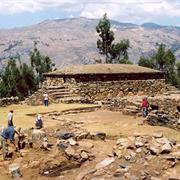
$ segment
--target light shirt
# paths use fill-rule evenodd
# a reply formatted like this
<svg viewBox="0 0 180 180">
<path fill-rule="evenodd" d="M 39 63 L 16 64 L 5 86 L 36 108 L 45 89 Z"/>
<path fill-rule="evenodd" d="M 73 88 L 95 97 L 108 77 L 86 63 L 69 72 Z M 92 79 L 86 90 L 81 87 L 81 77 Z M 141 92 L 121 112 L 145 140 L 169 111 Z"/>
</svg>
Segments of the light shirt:
<svg viewBox="0 0 180 180">
<path fill-rule="evenodd" d="M 13 119 L 13 114 L 14 113 L 10 112 L 8 114 L 8 121 L 12 121 Z"/>
<path fill-rule="evenodd" d="M 48 94 L 46 93 L 42 96 L 44 96 L 44 100 L 48 100 Z"/>
<path fill-rule="evenodd" d="M 8 126 L 13 126 L 13 114 L 14 113 L 10 112 L 8 114 Z"/>
</svg>

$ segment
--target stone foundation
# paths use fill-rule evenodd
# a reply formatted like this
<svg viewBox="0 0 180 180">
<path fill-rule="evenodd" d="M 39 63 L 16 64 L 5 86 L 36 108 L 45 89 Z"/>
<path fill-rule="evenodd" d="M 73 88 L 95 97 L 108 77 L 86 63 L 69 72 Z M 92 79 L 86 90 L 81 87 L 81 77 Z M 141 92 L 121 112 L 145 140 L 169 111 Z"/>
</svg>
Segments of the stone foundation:
<svg viewBox="0 0 180 180">
<path fill-rule="evenodd" d="M 152 110 L 159 110 L 165 112 L 165 113 L 177 118 L 180 118 L 180 94 L 176 94 L 178 95 L 171 95 L 165 96 L 165 95 L 163 96 L 151 97 L 148 99 L 150 106 Z"/>
<path fill-rule="evenodd" d="M 78 82 L 73 78 L 67 78 L 65 79 L 56 77 L 46 77 L 46 79 L 43 84 L 44 89 L 45 88 L 55 86 L 64 86 L 71 90 L 72 94 L 76 96 L 80 96 L 83 97 L 91 102 L 102 100 L 119 96 L 121 97 L 129 95 L 133 95 L 144 94 L 154 96 L 158 94 L 161 94 L 165 92 L 165 80 L 163 79 L 138 80 L 129 80 L 109 81 L 96 81 L 82 82 Z"/>
</svg>

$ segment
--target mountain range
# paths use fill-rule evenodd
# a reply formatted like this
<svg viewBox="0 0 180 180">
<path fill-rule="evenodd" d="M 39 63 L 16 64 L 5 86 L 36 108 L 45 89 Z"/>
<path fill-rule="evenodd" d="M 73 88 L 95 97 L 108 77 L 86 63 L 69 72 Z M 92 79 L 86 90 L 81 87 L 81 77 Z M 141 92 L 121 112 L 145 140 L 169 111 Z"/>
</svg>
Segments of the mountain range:
<svg viewBox="0 0 180 180">
<path fill-rule="evenodd" d="M 0 65 L 1 67 L 6 64 L 8 59 L 11 57 L 21 57 L 22 62 L 30 63 L 29 55 L 33 48 L 34 41 L 38 42 L 37 46 L 42 54 L 47 55 L 55 62 L 57 68 L 61 68 L 68 65 L 77 64 L 85 64 L 94 63 L 100 59 L 104 58 L 104 56 L 99 55 L 97 47 L 96 49 L 96 44 L 98 37 L 96 30 L 96 26 L 100 20 L 96 19 L 90 19 L 79 17 L 80 18 L 47 20 L 37 24 L 25 27 L 9 29 L 0 29 Z M 158 45 L 161 43 L 165 44 L 167 47 L 172 49 L 176 56 L 177 60 L 180 60 L 180 27 L 168 26 L 162 26 L 157 24 L 151 23 L 147 23 L 140 25 L 129 23 L 121 23 L 117 21 L 111 21 L 112 29 L 115 34 L 115 42 L 124 39 L 129 39 L 130 41 L 129 58 L 133 63 L 137 63 L 141 55 L 148 56 L 153 54 L 157 49 Z"/>
</svg>

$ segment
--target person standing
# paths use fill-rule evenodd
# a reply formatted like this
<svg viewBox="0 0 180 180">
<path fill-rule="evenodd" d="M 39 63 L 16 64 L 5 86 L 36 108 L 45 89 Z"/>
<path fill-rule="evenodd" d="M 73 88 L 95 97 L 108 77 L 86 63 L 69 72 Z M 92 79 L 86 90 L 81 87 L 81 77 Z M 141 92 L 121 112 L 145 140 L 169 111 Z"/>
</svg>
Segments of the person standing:
<svg viewBox="0 0 180 180">
<path fill-rule="evenodd" d="M 13 121 L 13 110 L 10 110 L 8 114 L 8 128 L 10 126 L 14 126 Z"/>
<path fill-rule="evenodd" d="M 141 104 L 142 112 L 143 117 L 146 117 L 148 114 L 148 110 L 149 104 L 147 98 L 148 97 L 144 97 Z"/>
<path fill-rule="evenodd" d="M 47 106 L 48 106 L 49 102 L 48 101 L 48 94 L 45 92 L 43 96 L 44 96 L 44 105 Z"/>
</svg>

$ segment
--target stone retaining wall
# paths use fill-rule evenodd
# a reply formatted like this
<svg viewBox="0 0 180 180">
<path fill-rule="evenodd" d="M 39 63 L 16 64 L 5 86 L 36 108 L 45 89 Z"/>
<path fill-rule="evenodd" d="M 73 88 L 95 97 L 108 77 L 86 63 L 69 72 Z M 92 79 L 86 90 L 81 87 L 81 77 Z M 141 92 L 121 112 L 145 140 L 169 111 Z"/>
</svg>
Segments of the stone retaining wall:
<svg viewBox="0 0 180 180">
<path fill-rule="evenodd" d="M 102 100 L 106 99 L 107 97 L 109 98 L 119 96 L 127 96 L 128 94 L 135 95 L 139 94 L 140 93 L 153 96 L 157 94 L 161 94 L 166 91 L 165 90 L 165 80 L 163 79 L 140 80 L 129 80 L 109 81 L 98 81 L 80 82 L 76 82 L 75 79 L 71 78 L 64 80 L 63 79 L 63 78 L 46 77 L 46 79 L 43 84 L 43 87 L 61 86 L 65 86 L 71 90 L 73 95 L 81 96 L 91 101 Z"/>
<path fill-rule="evenodd" d="M 19 98 L 17 97 L 7 97 L 5 98 L 0 98 L 0 106 L 7 106 L 5 105 L 15 104 L 19 102 Z"/>
<path fill-rule="evenodd" d="M 173 96 L 174 95 L 168 96 L 162 96 L 152 97 L 148 98 L 149 103 L 152 109 L 156 110 L 160 110 L 164 112 L 165 112 L 165 113 L 177 118 L 180 118 L 180 93 L 179 95 Z"/>
</svg>

